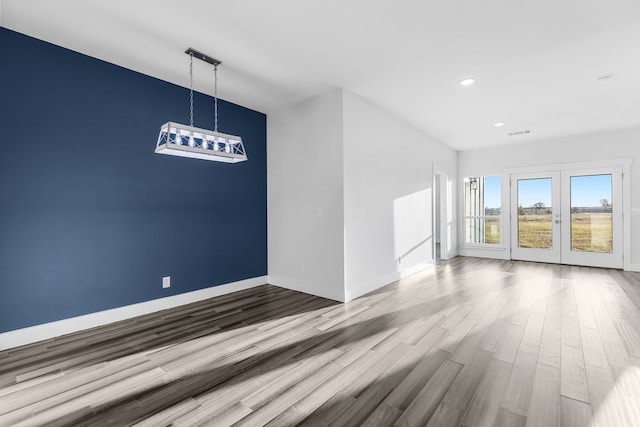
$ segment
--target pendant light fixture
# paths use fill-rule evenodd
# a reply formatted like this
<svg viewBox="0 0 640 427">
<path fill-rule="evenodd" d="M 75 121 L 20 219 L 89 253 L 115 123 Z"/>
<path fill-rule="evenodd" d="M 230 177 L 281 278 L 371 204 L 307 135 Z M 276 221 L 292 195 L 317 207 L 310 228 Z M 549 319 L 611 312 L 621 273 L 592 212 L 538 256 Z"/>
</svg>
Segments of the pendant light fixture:
<svg viewBox="0 0 640 427">
<path fill-rule="evenodd" d="M 218 132 L 218 108 L 217 85 L 217 67 L 222 62 L 190 48 L 184 52 L 190 56 L 190 125 L 179 124 L 174 122 L 168 122 L 161 126 L 160 132 L 155 151 L 155 153 L 231 163 L 235 163 L 248 160 L 241 137 Z M 204 61 L 214 66 L 214 131 L 193 127 L 193 57 Z"/>
</svg>

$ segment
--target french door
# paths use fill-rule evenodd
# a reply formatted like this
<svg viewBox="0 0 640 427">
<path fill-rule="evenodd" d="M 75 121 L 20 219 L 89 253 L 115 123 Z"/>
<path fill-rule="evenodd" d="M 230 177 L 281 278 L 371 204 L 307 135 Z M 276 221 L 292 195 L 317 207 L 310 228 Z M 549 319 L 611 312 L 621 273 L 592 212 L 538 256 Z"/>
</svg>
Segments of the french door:
<svg viewBox="0 0 640 427">
<path fill-rule="evenodd" d="M 622 171 L 620 167 L 609 167 L 580 170 L 554 171 L 511 175 L 511 259 L 614 268 L 623 268 L 622 250 L 622 216 L 621 183 Z"/>
</svg>

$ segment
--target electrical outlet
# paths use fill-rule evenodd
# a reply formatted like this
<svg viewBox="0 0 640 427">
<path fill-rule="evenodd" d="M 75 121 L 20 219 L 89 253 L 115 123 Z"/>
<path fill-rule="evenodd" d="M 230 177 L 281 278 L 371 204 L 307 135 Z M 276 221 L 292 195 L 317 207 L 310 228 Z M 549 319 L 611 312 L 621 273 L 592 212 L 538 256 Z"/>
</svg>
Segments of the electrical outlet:
<svg viewBox="0 0 640 427">
<path fill-rule="evenodd" d="M 170 276 L 164 276 L 162 279 L 162 288 L 169 288 L 171 284 L 171 280 Z"/>
</svg>

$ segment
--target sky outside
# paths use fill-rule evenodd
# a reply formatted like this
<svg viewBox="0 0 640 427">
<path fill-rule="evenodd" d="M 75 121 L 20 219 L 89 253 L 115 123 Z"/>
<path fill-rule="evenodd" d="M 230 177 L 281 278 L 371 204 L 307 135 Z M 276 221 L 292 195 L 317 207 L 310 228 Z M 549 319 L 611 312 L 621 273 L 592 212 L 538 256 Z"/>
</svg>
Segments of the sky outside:
<svg viewBox="0 0 640 427">
<path fill-rule="evenodd" d="M 539 202 L 543 202 L 545 207 L 552 207 L 552 178 L 540 178 L 538 179 L 534 179 L 518 180 L 518 206 L 530 207 Z"/>
<path fill-rule="evenodd" d="M 571 207 L 594 207 L 602 206 L 600 200 L 606 199 L 612 204 L 612 190 L 611 175 L 593 175 L 589 176 L 581 176 L 571 177 Z"/>
<path fill-rule="evenodd" d="M 501 176 L 486 176 L 485 181 L 484 196 L 485 208 L 501 208 Z"/>
<path fill-rule="evenodd" d="M 597 207 L 601 206 L 600 200 L 606 198 L 611 204 L 612 200 L 612 194 L 611 175 L 593 175 L 589 176 L 581 176 L 571 177 L 571 207 Z M 551 188 L 552 182 L 551 178 L 541 178 L 543 179 L 518 180 L 519 202 L 523 207 L 530 207 L 539 202 L 543 202 L 546 207 L 551 206 Z"/>
<path fill-rule="evenodd" d="M 596 207 L 601 206 L 600 200 L 606 198 L 611 204 L 612 200 L 612 192 L 611 175 L 591 175 L 589 176 L 577 176 L 571 178 L 571 206 L 576 207 Z M 551 178 L 519 180 L 519 203 L 525 207 L 530 207 L 539 202 L 543 202 L 545 206 L 551 206 Z M 497 208 L 501 207 L 501 176 L 487 176 L 485 179 L 485 208 Z"/>
</svg>

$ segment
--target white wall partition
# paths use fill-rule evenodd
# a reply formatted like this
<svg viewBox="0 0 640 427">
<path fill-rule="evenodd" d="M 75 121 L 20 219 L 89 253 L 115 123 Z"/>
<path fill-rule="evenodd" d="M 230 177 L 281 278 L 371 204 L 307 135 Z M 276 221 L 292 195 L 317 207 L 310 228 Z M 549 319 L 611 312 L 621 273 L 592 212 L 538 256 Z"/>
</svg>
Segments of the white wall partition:
<svg viewBox="0 0 640 427">
<path fill-rule="evenodd" d="M 339 90 L 268 115 L 268 166 L 269 280 L 274 284 L 338 300 L 351 299 L 432 265 L 433 261 L 432 189 L 433 163 L 443 164 L 455 178 L 456 152 L 350 92 Z M 448 184 L 452 190 L 455 186 L 451 179 Z"/>
<path fill-rule="evenodd" d="M 343 192 L 342 91 L 337 90 L 268 115 L 268 268 L 270 282 L 277 285 L 337 300 L 344 300 Z"/>
</svg>

